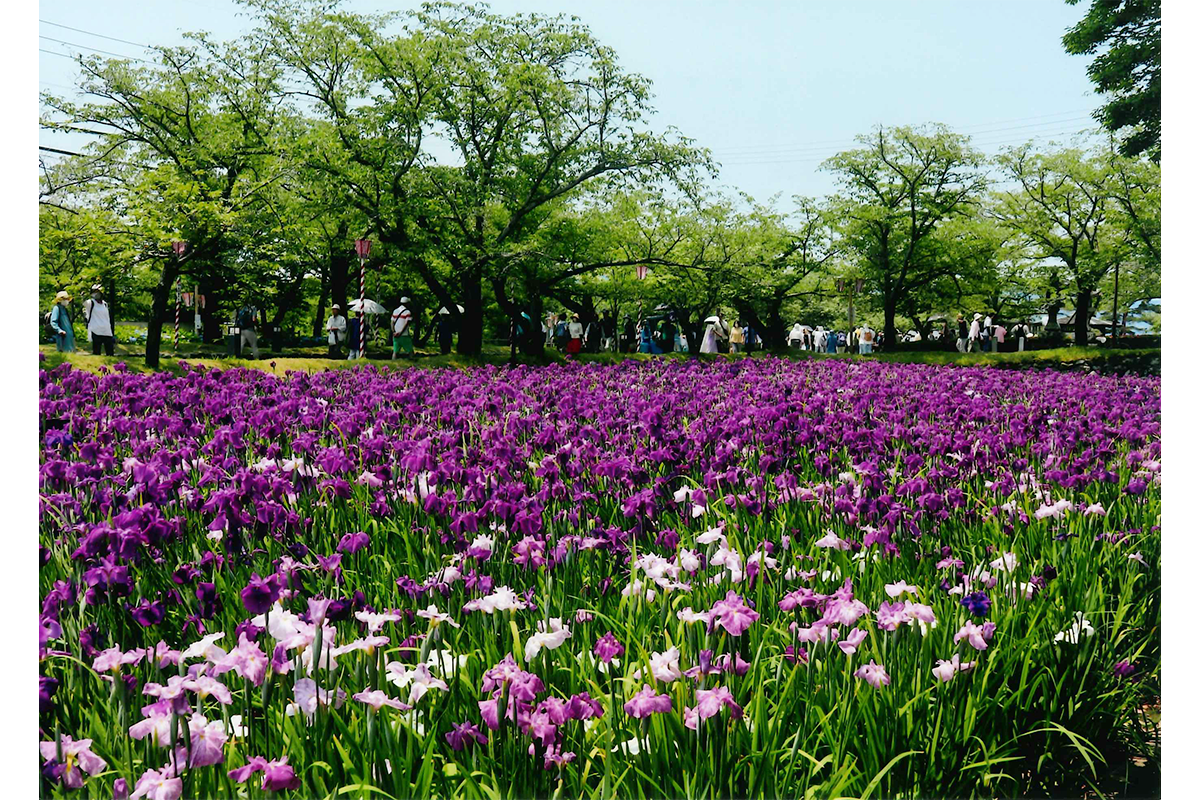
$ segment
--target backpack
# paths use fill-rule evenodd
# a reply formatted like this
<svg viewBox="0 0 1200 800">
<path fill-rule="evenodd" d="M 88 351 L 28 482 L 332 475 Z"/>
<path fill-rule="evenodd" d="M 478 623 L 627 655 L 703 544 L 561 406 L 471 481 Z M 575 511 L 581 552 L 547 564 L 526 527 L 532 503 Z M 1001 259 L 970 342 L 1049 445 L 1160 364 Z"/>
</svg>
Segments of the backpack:
<svg viewBox="0 0 1200 800">
<path fill-rule="evenodd" d="M 254 325 L 254 317 L 255 315 L 253 309 L 247 307 L 238 312 L 237 325 L 242 328 L 253 327 Z"/>
</svg>

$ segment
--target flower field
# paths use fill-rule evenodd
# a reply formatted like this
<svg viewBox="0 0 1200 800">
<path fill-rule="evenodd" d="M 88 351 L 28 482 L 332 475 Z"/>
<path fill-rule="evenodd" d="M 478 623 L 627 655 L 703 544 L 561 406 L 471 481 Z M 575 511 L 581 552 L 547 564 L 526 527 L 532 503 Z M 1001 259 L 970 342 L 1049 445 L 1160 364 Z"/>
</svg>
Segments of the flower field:
<svg viewBox="0 0 1200 800">
<path fill-rule="evenodd" d="M 181 375 L 74 371 L 67 364 L 40 374 L 40 768 L 44 795 L 78 797 L 588 797 L 1083 796 L 1135 757 L 1158 757 L 1144 710 L 1160 695 L 1160 386 L 1159 379 L 845 361 L 761 360 L 439 370 L 358 368 L 307 375 L 188 368 Z"/>
</svg>

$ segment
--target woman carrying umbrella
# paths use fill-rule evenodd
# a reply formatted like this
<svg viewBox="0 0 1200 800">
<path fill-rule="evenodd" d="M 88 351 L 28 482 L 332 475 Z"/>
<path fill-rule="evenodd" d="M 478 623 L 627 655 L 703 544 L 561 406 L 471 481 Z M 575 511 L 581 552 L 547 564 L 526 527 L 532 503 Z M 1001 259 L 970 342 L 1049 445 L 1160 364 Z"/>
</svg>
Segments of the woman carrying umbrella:
<svg viewBox="0 0 1200 800">
<path fill-rule="evenodd" d="M 717 340 L 726 338 L 718 316 L 714 315 L 706 319 L 707 326 L 702 343 L 700 351 L 703 354 L 712 354 L 718 352 L 718 347 Z"/>
</svg>

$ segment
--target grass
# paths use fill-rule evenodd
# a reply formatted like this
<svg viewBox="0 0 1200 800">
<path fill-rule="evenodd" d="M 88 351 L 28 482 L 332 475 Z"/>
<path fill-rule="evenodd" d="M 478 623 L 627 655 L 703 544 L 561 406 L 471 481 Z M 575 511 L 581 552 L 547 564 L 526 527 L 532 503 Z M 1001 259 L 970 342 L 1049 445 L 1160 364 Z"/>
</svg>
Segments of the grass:
<svg viewBox="0 0 1200 800">
<path fill-rule="evenodd" d="M 325 358 L 323 347 L 287 351 L 288 355 L 263 354 L 259 360 L 229 358 L 201 350 L 191 354 L 162 354 L 160 370 L 178 373 L 180 359 L 192 365 L 214 368 L 246 367 L 284 374 L 289 371 L 318 372 L 330 369 L 342 369 L 367 363 L 376 365 L 468 368 L 488 364 L 504 364 L 509 362 L 509 350 L 505 347 L 487 345 L 480 356 L 443 355 L 433 350 L 418 350 L 415 359 L 393 361 L 389 358 L 372 358 L 353 361 Z M 1053 368 L 1116 361 L 1122 364 L 1156 360 L 1162 351 L 1156 349 L 1111 350 L 1095 347 L 1079 348 L 1066 347 L 1052 349 L 1011 353 L 964 354 L 953 352 L 914 352 L 880 353 L 864 356 L 846 354 L 832 355 L 790 352 L 785 356 L 794 359 L 850 359 L 865 358 L 890 363 L 916 363 L 942 365 L 992 365 L 1004 367 Z M 131 371 L 148 372 L 142 352 L 123 352 L 111 357 L 81 353 L 61 354 L 50 345 L 42 345 L 39 350 L 45 357 L 44 367 L 51 368 L 68 361 L 76 368 L 94 372 L 118 363 L 125 363 Z M 614 363 L 628 359 L 642 360 L 699 358 L 712 361 L 767 357 L 775 354 L 730 355 L 726 354 L 695 356 L 678 353 L 655 356 L 643 354 L 601 353 L 575 356 L 580 363 Z M 549 352 L 540 360 L 519 356 L 518 363 L 537 364 L 566 363 L 568 359 L 555 352 Z"/>
</svg>

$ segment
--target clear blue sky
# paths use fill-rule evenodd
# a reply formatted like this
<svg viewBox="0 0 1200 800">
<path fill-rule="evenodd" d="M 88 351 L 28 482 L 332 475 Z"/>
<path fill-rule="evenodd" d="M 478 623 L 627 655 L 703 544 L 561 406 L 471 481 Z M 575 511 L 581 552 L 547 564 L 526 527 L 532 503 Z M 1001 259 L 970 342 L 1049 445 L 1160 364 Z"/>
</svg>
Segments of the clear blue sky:
<svg viewBox="0 0 1200 800">
<path fill-rule="evenodd" d="M 617 51 L 626 69 L 639 72 L 654 82 L 657 127 L 673 125 L 711 149 L 722 166 L 719 182 L 763 200 L 781 192 L 786 205 L 793 194 L 822 195 L 835 190 L 832 177 L 817 170 L 820 162 L 876 126 L 941 122 L 970 135 L 985 153 L 1032 138 L 1061 141 L 1093 124 L 1088 115 L 1100 102 L 1085 74 L 1088 58 L 1066 55 L 1060 37 L 1085 11 L 1060 0 L 1004 0 L 998 3 L 963 0 L 839 0 L 715 2 L 667 2 L 663 0 L 494 0 L 495 12 L 573 13 Z M 137 43 L 180 43 L 182 31 L 205 30 L 221 38 L 236 36 L 252 26 L 230 0 L 40 0 L 39 47 L 60 52 L 87 51 L 51 39 L 132 56 L 142 55 L 139 47 L 48 24 L 54 23 Z M 59 56 L 40 52 L 40 87 L 62 92 L 73 83 L 74 63 Z M 81 145 L 79 136 L 42 133 L 40 144 L 70 150 Z M 404 6 L 387 0 L 353 0 L 348 7 L 366 11 Z"/>
</svg>

